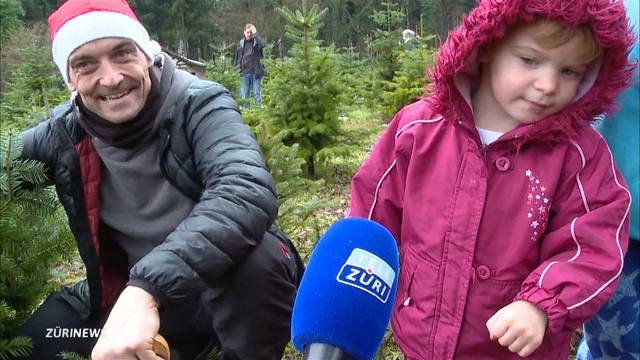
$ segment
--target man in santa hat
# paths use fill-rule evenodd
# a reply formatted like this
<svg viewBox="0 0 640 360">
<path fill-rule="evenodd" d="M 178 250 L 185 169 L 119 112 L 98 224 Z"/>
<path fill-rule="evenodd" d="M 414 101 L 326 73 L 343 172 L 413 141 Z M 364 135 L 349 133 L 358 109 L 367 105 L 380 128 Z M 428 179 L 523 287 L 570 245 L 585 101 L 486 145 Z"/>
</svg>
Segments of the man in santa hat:
<svg viewBox="0 0 640 360">
<path fill-rule="evenodd" d="M 57 106 L 43 123 L 23 133 L 23 157 L 45 163 L 67 215 L 86 269 L 86 280 L 51 294 L 18 333 L 29 336 L 34 344 L 32 359 L 54 359 L 60 351 L 73 351 L 95 359 L 158 359 L 151 349 L 154 336 L 160 332 L 182 359 L 203 358 L 213 346 L 219 347 L 221 359 L 280 359 L 289 338 L 291 312 L 302 264 L 290 240 L 273 225 L 277 211 L 274 185 L 254 137 L 243 121 L 236 103 L 226 88 L 176 69 L 172 59 L 153 50 L 147 32 L 125 0 L 67 0 L 49 18 L 53 58 L 71 92 L 75 95 L 70 102 Z"/>
</svg>

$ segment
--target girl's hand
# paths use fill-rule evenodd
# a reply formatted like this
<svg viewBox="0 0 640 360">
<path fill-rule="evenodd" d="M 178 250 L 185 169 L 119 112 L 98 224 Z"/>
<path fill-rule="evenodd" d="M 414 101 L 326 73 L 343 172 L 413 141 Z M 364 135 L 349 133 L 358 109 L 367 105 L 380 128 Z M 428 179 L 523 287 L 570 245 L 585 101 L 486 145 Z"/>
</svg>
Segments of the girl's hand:
<svg viewBox="0 0 640 360">
<path fill-rule="evenodd" d="M 503 346 L 522 357 L 526 357 L 535 351 L 542 343 L 545 332 L 547 326 L 548 318 L 546 314 L 531 303 L 524 301 L 516 301 L 499 310 L 487 321 L 486 325 L 489 331 L 491 340 L 497 340 Z"/>
</svg>

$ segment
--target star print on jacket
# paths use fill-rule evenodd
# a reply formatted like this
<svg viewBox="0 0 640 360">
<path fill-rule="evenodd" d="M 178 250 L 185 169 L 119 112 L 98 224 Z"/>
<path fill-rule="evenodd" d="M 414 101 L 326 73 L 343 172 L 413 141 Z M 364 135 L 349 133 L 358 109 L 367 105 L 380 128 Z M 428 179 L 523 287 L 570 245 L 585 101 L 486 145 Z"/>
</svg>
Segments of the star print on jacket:
<svg viewBox="0 0 640 360">
<path fill-rule="evenodd" d="M 525 175 L 529 180 L 528 193 L 527 191 L 526 199 L 529 209 L 527 215 L 531 233 L 531 240 L 536 241 L 543 235 L 547 227 L 548 213 L 550 202 L 546 194 L 546 186 L 533 173 L 531 169 L 525 170 Z"/>
</svg>

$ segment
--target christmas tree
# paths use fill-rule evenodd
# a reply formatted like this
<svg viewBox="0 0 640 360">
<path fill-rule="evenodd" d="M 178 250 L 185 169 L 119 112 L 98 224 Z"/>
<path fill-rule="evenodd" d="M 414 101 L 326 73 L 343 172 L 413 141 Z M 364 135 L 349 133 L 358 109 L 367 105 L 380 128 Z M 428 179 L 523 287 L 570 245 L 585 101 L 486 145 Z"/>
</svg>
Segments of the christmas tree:
<svg viewBox="0 0 640 360">
<path fill-rule="evenodd" d="M 23 160 L 19 158 L 22 150 L 22 144 L 19 136 L 11 133 L 0 135 L 0 277 L 0 359 L 6 359 L 10 356 L 24 356 L 29 354 L 31 347 L 30 338 L 13 336 L 17 329 L 31 314 L 42 301 L 46 295 L 58 285 L 54 278 L 53 269 L 72 254 L 73 242 L 56 197 L 51 188 L 44 187 L 47 181 L 45 165 L 32 160 Z"/>
<path fill-rule="evenodd" d="M 286 35 L 293 43 L 289 58 L 273 64 L 271 78 L 264 92 L 268 95 L 267 112 L 277 129 L 286 131 L 284 142 L 288 145 L 298 144 L 298 150 L 307 163 L 307 171 L 310 176 L 315 176 L 315 157 L 318 151 L 328 146 L 336 145 L 336 137 L 340 130 L 340 122 L 338 118 L 338 112 L 340 101 L 340 89 L 337 79 L 338 72 L 335 63 L 333 46 L 323 49 L 317 39 L 319 29 L 322 25 L 321 20 L 328 10 L 320 10 L 316 4 L 309 9 L 306 0 L 302 0 L 301 9 L 293 11 L 285 7 L 278 10 L 287 21 Z"/>
</svg>

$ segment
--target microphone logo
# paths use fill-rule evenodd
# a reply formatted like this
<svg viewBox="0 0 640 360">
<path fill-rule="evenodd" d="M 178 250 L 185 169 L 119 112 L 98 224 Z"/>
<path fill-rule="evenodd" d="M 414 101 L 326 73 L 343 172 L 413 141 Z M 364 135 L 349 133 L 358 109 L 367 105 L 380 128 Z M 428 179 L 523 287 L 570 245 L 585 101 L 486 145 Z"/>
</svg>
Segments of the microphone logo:
<svg viewBox="0 0 640 360">
<path fill-rule="evenodd" d="M 383 303 L 387 302 L 393 284 L 396 276 L 395 272 L 390 265 L 379 257 L 365 250 L 356 247 L 338 273 L 336 280 L 341 283 L 357 288 L 366 292 L 375 297 Z"/>
</svg>

